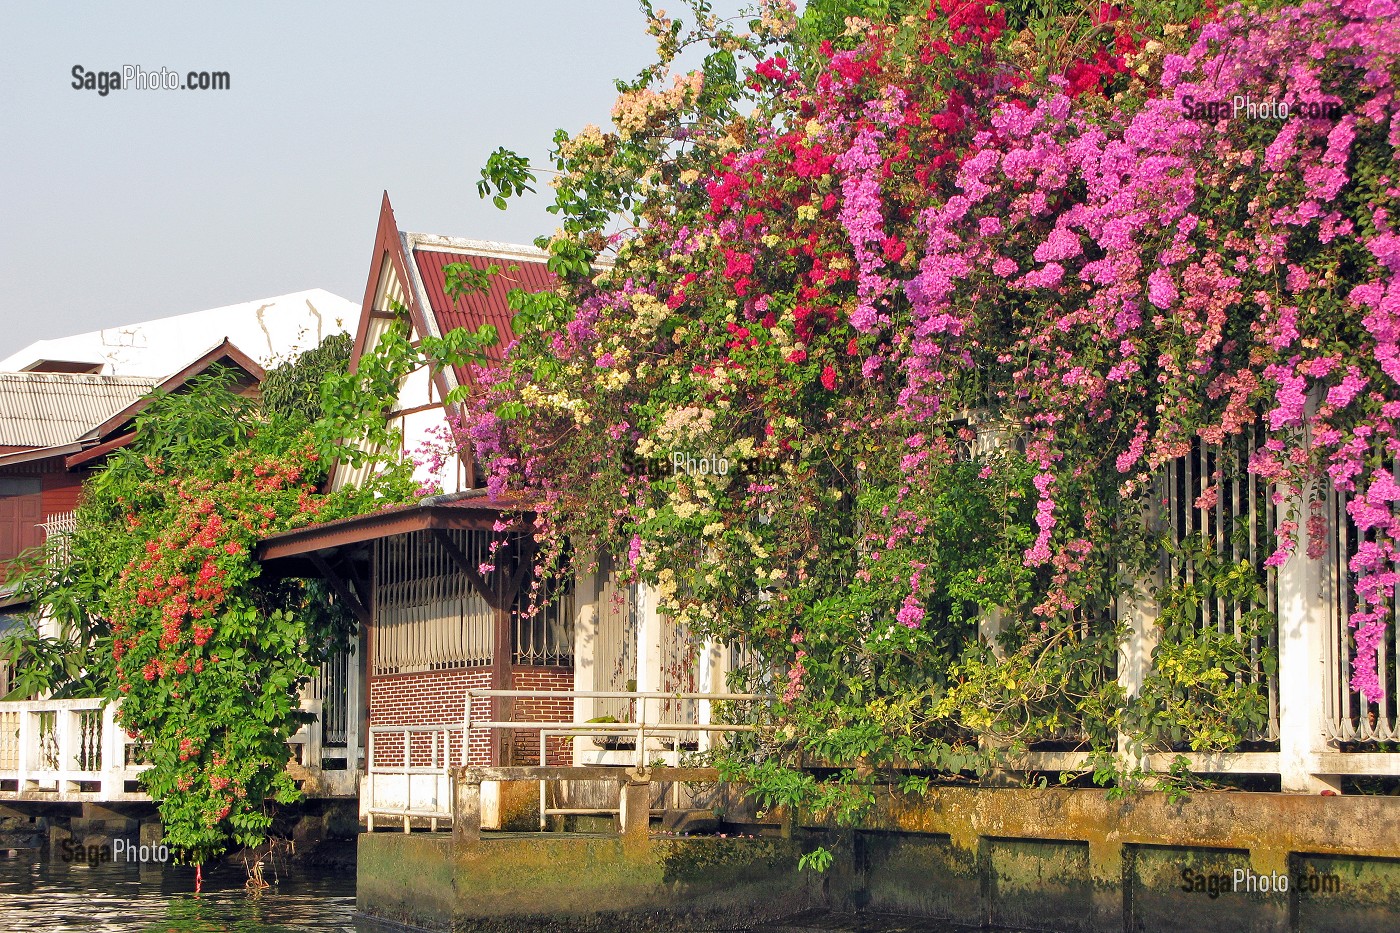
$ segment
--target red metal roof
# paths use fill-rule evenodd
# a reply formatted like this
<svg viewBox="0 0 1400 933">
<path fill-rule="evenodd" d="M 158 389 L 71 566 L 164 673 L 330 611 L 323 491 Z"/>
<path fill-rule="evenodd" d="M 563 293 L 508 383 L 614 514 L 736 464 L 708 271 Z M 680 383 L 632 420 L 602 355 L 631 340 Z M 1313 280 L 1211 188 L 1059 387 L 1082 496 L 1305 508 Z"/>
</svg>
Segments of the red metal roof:
<svg viewBox="0 0 1400 933">
<path fill-rule="evenodd" d="M 511 324 L 513 313 L 507 303 L 506 295 L 515 288 L 533 292 L 553 289 L 558 282 L 543 260 L 512 259 L 416 247 L 413 258 L 438 328 L 443 334 L 459 327 L 474 330 L 485 324 L 494 325 L 499 338 L 498 343 L 486 351 L 493 365 L 500 363 L 506 346 L 514 339 Z M 446 293 L 445 266 L 462 262 L 482 271 L 496 264 L 501 272 L 491 277 L 489 289 L 450 299 Z M 476 387 L 465 367 L 456 367 L 456 375 L 461 384 Z"/>
</svg>

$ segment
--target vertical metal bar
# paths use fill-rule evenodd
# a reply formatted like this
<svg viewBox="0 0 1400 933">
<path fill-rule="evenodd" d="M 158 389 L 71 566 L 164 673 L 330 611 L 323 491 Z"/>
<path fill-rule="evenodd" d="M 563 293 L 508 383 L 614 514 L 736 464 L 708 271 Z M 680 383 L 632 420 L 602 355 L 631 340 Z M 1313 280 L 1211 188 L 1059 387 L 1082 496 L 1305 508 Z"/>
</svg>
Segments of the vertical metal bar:
<svg viewBox="0 0 1400 933">
<path fill-rule="evenodd" d="M 1215 521 L 1215 550 L 1218 558 L 1223 561 L 1225 556 L 1225 529 L 1224 460 L 1225 447 L 1223 443 L 1216 447 L 1214 457 L 1214 468 L 1210 475 L 1211 483 L 1216 488 Z M 1218 631 L 1225 634 L 1228 630 L 1224 595 L 1217 589 L 1217 621 Z"/>
</svg>

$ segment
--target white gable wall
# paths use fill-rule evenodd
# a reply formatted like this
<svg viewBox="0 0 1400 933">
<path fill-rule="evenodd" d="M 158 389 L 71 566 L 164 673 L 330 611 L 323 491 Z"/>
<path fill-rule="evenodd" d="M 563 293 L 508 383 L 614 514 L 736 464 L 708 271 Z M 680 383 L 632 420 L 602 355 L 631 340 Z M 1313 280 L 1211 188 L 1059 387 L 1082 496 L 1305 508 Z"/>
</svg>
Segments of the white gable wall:
<svg viewBox="0 0 1400 933">
<path fill-rule="evenodd" d="M 455 492 L 468 488 L 465 468 L 451 446 L 451 438 L 440 392 L 428 368 L 424 367 L 410 373 L 402 380 L 396 405 L 388 418 L 389 427 L 400 433 L 399 456 L 413 459 L 419 464 L 414 471 L 414 479 L 425 490 Z M 390 312 L 407 304 L 406 290 L 387 256 L 381 267 L 373 309 L 378 312 Z M 336 470 L 335 488 L 362 483 L 367 477 L 368 467 L 352 469 L 343 464 Z M 393 323 L 388 317 L 371 317 L 366 336 L 366 352 L 373 348 Z M 417 341 L 422 336 L 415 327 L 410 333 L 410 340 Z"/>
</svg>

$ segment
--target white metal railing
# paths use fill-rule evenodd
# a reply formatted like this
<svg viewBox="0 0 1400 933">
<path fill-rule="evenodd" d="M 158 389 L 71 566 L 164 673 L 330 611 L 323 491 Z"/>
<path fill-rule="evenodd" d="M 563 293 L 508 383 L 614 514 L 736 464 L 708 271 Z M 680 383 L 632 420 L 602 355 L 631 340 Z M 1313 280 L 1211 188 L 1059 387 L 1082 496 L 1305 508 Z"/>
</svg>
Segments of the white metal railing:
<svg viewBox="0 0 1400 933">
<path fill-rule="evenodd" d="M 147 767 L 134 752 L 136 747 L 115 720 L 116 705 L 99 698 L 91 699 L 0 701 L 0 799 L 52 794 L 57 799 L 121 800 L 148 799 L 143 792 L 126 788 Z"/>
<path fill-rule="evenodd" d="M 469 765 L 470 739 L 473 730 L 535 731 L 539 733 L 540 768 L 548 767 L 548 740 L 551 736 L 576 737 L 634 737 L 634 768 L 640 773 L 659 757 L 671 759 L 668 764 L 679 767 L 683 736 L 693 734 L 706 738 L 716 733 L 756 732 L 758 727 L 751 724 L 709 723 L 713 702 L 771 700 L 766 694 L 641 691 L 574 691 L 469 689 L 466 695 L 461 762 Z M 571 722 L 532 720 L 477 720 L 472 718 L 472 699 L 493 697 L 528 699 L 597 699 L 626 701 L 635 718 L 633 722 Z M 548 802 L 548 778 L 539 780 L 539 824 L 542 831 L 547 828 L 548 817 L 556 815 L 605 815 L 620 812 L 617 808 L 592 808 L 549 807 Z M 677 710 L 687 714 L 684 721 L 668 718 Z"/>
<path fill-rule="evenodd" d="M 47 558 L 51 566 L 59 566 L 68 562 L 69 554 L 69 537 L 77 528 L 76 511 L 53 514 L 47 520 L 39 525 L 45 532 L 45 541 L 48 546 Z"/>
<path fill-rule="evenodd" d="M 635 737 L 635 766 L 646 768 L 648 751 L 660 751 L 659 746 L 648 747 L 648 739 L 664 735 L 678 738 L 686 733 L 733 733 L 758 731 L 753 724 L 706 723 L 712 702 L 752 701 L 772 699 L 763 694 L 638 691 L 567 691 L 484 689 L 473 688 L 466 691 L 463 732 L 466 738 L 463 744 L 461 764 L 467 766 L 471 731 L 475 730 L 550 731 L 558 735 L 585 735 L 602 734 Z M 498 720 L 479 720 L 472 717 L 472 699 L 491 697 L 526 699 L 618 699 L 632 701 L 635 719 L 631 722 Z M 695 713 L 694 721 L 666 721 L 664 704 L 678 701 L 698 701 L 689 711 Z M 659 714 L 655 716 L 648 715 L 654 704 Z M 670 751 L 675 753 L 679 742 L 673 742 Z"/>
<path fill-rule="evenodd" d="M 375 831 L 375 816 L 402 819 L 404 831 L 409 832 L 413 818 L 427 819 L 435 832 L 439 821 L 452 821 L 451 753 L 455 738 L 465 747 L 465 730 L 459 724 L 402 726 L 378 725 L 369 728 L 364 788 L 361 798 L 361 807 L 369 832 Z"/>
</svg>

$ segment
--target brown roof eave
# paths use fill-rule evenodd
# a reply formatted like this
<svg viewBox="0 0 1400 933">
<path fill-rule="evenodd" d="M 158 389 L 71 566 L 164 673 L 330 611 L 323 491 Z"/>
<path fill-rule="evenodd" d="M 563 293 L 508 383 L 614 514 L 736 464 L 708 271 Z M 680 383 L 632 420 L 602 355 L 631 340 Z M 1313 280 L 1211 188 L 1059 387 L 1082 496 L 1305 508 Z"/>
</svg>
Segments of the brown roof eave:
<svg viewBox="0 0 1400 933">
<path fill-rule="evenodd" d="M 129 445 L 136 439 L 135 431 L 122 435 L 81 451 L 66 458 L 65 464 L 68 469 L 72 470 L 105 456 L 115 450 Z"/>
<path fill-rule="evenodd" d="M 482 501 L 479 505 L 416 505 L 405 508 L 396 508 L 279 533 L 264 539 L 256 546 L 255 557 L 262 563 L 342 547 L 421 530 L 440 529 L 490 530 L 505 515 L 515 514 L 522 516 L 529 512 L 515 503 Z"/>
<path fill-rule="evenodd" d="M 215 363 L 230 364 L 244 371 L 254 382 L 261 383 L 266 374 L 264 368 L 225 337 L 221 342 L 175 373 L 163 379 L 152 388 L 152 392 L 136 400 L 92 429 L 86 436 L 91 439 L 101 439 L 133 420 L 152 403 L 154 393 L 159 392 L 168 394 L 185 385 L 195 377 L 209 371 Z"/>
<path fill-rule="evenodd" d="M 68 444 L 51 447 L 36 448 L 31 450 L 25 450 L 0 456 L 0 467 L 73 454 L 83 450 L 83 444 L 75 442 Z"/>
</svg>

